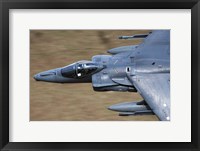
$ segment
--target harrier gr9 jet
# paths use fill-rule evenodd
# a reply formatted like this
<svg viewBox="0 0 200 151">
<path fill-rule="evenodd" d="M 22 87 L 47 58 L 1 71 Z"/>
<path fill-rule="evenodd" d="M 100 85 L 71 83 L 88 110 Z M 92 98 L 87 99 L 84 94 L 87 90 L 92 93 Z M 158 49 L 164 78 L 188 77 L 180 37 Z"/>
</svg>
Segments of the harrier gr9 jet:
<svg viewBox="0 0 200 151">
<path fill-rule="evenodd" d="M 122 91 L 139 92 L 144 99 L 136 102 L 128 102 L 112 105 L 107 109 L 119 112 L 119 115 L 123 116 L 136 115 L 151 114 L 155 114 L 160 120 L 165 121 L 170 121 L 170 30 L 155 30 L 147 34 L 144 34 L 128 36 L 120 36 L 119 39 L 133 39 L 143 38 L 144 42 L 138 45 L 125 46 L 114 48 L 107 51 L 112 55 L 97 55 L 92 57 L 92 61 L 87 61 L 85 60 L 76 62 L 67 66 L 46 71 L 39 73 L 34 76 L 35 80 L 40 81 L 52 82 L 59 83 L 77 83 L 92 82 L 93 89 L 96 91 Z"/>
</svg>

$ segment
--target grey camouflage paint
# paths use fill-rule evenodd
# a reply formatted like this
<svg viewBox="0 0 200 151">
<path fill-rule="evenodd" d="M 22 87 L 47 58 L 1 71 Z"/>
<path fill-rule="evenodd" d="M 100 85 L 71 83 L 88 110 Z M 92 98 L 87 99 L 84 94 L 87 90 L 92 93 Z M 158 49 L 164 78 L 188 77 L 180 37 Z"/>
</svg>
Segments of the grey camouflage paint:
<svg viewBox="0 0 200 151">
<path fill-rule="evenodd" d="M 140 45 L 124 46 L 111 49 L 106 51 L 112 55 L 101 55 L 93 56 L 91 61 L 87 61 L 85 60 L 77 62 L 67 66 L 50 70 L 39 73 L 34 76 L 37 81 L 41 81 L 61 83 L 79 83 L 92 82 L 93 88 L 96 91 L 122 91 L 139 92 L 144 100 L 136 102 L 127 102 L 114 105 L 107 108 L 114 111 L 120 112 L 119 115 L 124 116 L 135 115 L 152 114 L 156 114 L 159 119 L 163 121 L 170 121 L 170 30 L 155 30 L 148 34 L 144 35 L 122 36 L 118 37 L 121 39 L 131 39 L 144 38 L 144 41 Z"/>
</svg>

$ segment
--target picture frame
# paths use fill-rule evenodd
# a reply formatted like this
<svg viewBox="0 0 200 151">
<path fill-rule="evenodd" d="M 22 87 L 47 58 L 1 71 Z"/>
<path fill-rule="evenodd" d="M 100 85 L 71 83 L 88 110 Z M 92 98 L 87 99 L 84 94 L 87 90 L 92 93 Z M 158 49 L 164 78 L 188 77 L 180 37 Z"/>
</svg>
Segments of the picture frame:
<svg viewBox="0 0 200 151">
<path fill-rule="evenodd" d="M 162 150 L 200 150 L 200 145 L 199 140 L 200 134 L 199 125 L 200 112 L 197 111 L 200 107 L 198 91 L 199 84 L 199 60 L 200 56 L 198 52 L 200 40 L 199 41 L 200 31 L 199 29 L 200 21 L 199 17 L 200 13 L 200 4 L 199 0 L 161 0 L 163 1 L 153 0 L 149 1 L 145 0 L 110 0 L 106 1 L 102 0 L 93 1 L 87 0 L 80 0 L 76 1 L 66 0 L 41 0 L 28 0 L 30 1 L 22 0 L 1 0 L 0 4 L 1 14 L 0 12 L 1 17 L 0 30 L 1 39 L 0 43 L 1 49 L 0 54 L 1 58 L 0 71 L 0 80 L 1 86 L 0 97 L 1 95 L 0 104 L 0 130 L 0 146 L 1 150 L 13 150 L 11 151 L 20 150 L 112 150 L 153 150 L 157 149 Z M 116 142 L 56 142 L 52 143 L 48 142 L 9 142 L 9 83 L 10 85 L 9 78 L 9 9 L 191 9 L 191 43 L 192 57 L 191 88 L 192 104 L 191 109 L 192 113 L 191 122 L 191 142 L 176 142 L 172 143 L 168 142 L 121 142 L 120 143 Z"/>
</svg>

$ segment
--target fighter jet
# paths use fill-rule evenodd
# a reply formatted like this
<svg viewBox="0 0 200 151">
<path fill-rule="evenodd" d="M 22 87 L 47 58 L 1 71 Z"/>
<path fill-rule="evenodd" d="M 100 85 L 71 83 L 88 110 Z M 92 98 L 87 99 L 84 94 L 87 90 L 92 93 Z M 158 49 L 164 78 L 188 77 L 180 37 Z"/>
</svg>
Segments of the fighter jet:
<svg viewBox="0 0 200 151">
<path fill-rule="evenodd" d="M 111 49 L 107 51 L 110 55 L 99 55 L 93 56 L 91 61 L 84 60 L 76 62 L 72 64 L 62 67 L 42 72 L 35 75 L 34 79 L 38 81 L 42 81 L 60 83 L 82 83 L 91 82 L 94 90 L 97 91 L 121 91 L 138 92 L 143 98 L 143 100 L 136 101 L 132 102 L 126 102 L 118 104 L 113 105 L 107 108 L 110 110 L 119 112 L 119 115 L 123 116 L 138 115 L 154 114 L 162 121 L 170 121 L 170 30 L 155 30 L 151 32 L 146 34 L 126 36 L 120 36 L 119 39 L 124 40 L 131 39 L 129 40 L 139 39 L 143 39 L 142 43 L 138 45 L 123 46 Z"/>
</svg>

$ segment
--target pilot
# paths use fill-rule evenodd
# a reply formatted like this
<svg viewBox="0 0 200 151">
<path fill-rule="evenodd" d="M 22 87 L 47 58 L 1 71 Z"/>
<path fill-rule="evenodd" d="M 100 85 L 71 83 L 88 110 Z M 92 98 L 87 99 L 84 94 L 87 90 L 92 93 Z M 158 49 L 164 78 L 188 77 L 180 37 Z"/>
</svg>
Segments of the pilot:
<svg viewBox="0 0 200 151">
<path fill-rule="evenodd" d="M 98 65 L 94 63 L 90 62 L 91 63 L 85 62 L 77 62 L 77 63 L 69 65 L 70 66 L 64 67 L 65 68 L 61 69 L 61 73 L 63 77 L 73 78 L 77 78 L 75 77 L 79 78 L 86 77 L 84 76 L 90 75 L 96 71 L 97 71 L 98 67 Z"/>
</svg>

